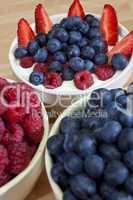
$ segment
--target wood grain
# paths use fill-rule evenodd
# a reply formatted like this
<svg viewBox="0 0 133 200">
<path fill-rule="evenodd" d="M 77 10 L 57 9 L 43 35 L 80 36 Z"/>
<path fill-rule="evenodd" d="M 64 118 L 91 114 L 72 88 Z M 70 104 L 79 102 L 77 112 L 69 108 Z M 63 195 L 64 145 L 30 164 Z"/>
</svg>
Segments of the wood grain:
<svg viewBox="0 0 133 200">
<path fill-rule="evenodd" d="M 0 75 L 9 78 L 16 80 L 15 76 L 12 72 L 9 65 L 8 58 L 8 53 L 10 45 L 13 39 L 16 35 L 17 21 L 22 17 L 23 17 L 29 20 L 29 22 L 33 22 L 34 20 L 34 8 L 37 3 L 43 3 L 44 5 L 47 9 L 50 15 L 56 14 L 58 13 L 67 12 L 69 6 L 71 2 L 71 0 L 39 0 L 41 1 L 35 0 L 5 0 L 3 1 L 1 0 L 0 5 Z M 94 12 L 94 13 L 98 14 L 102 12 L 103 5 L 108 2 L 108 3 L 112 3 L 115 7 L 117 11 L 120 23 L 121 23 L 125 26 L 130 30 L 133 29 L 133 1 L 131 0 L 91 0 L 93 1 L 85 0 L 81 0 L 84 5 L 86 9 L 86 11 Z M 47 180 L 46 173 L 42 171 L 42 174 L 35 187 L 32 192 L 26 200 L 55 200 Z"/>
</svg>

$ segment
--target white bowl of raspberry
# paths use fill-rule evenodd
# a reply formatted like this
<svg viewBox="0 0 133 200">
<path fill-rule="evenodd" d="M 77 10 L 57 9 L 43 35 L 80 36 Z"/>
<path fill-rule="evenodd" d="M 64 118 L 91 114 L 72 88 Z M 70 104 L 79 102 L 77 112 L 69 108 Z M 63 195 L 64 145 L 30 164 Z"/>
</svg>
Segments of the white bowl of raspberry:
<svg viewBox="0 0 133 200">
<path fill-rule="evenodd" d="M 44 150 L 46 143 L 48 135 L 49 129 L 49 125 L 47 113 L 36 92 L 30 87 L 24 83 L 20 82 L 16 82 L 0 78 L 0 122 L 1 126 L 0 139 L 0 199 L 3 200 L 11 199 L 12 200 L 24 200 L 31 191 L 39 177 L 43 168 L 44 156 Z M 25 96 L 27 92 L 27 97 Z"/>
<path fill-rule="evenodd" d="M 93 13 L 87 15 L 84 21 L 78 18 L 72 19 L 71 14 L 77 12 L 76 8 L 77 2 L 69 12 L 69 16 L 67 19 L 67 23 L 61 19 L 67 18 L 67 14 L 62 14 L 54 15 L 49 18 L 42 5 L 38 5 L 35 10 L 35 24 L 31 24 L 31 29 L 27 21 L 23 19 L 20 20 L 18 26 L 18 37 L 12 43 L 9 53 L 9 59 L 12 70 L 20 80 L 22 80 L 37 90 L 41 94 L 44 96 L 44 101 L 49 104 L 53 103 L 55 104 L 65 100 L 70 103 L 71 99 L 76 99 L 91 92 L 93 90 L 100 87 L 113 88 L 123 86 L 129 78 L 133 70 L 132 66 L 133 60 L 133 55 L 131 58 L 132 50 L 133 32 L 129 33 L 127 29 L 120 24 L 118 22 L 115 10 L 111 5 L 105 5 L 102 19 L 100 16 Z M 35 40 L 41 42 L 38 38 L 39 32 L 43 31 L 48 32 L 47 43 L 45 40 L 45 48 L 38 49 L 38 45 L 35 43 L 29 42 L 27 47 L 27 40 L 33 40 L 35 36 L 32 30 L 36 31 L 38 34 Z M 58 36 L 53 34 L 54 30 L 59 28 L 59 23 L 62 28 L 71 29 L 62 33 L 66 36 L 60 35 L 60 30 L 54 32 L 58 32 Z M 112 55 L 121 53 L 123 55 L 118 55 L 114 59 L 114 63 L 112 60 Z M 77 16 L 83 17 L 86 13 L 77 13 Z M 28 38 L 24 35 L 28 29 L 30 37 Z M 16 48 L 18 47 L 25 46 L 21 52 Z M 56 24 L 51 31 L 52 23 Z M 89 25 L 90 29 L 87 33 L 85 33 Z M 78 25 L 77 24 L 73 27 L 72 23 L 77 23 L 78 20 Z M 75 26 L 78 26 L 78 30 L 75 31 Z M 82 42 L 77 40 L 82 37 Z M 42 37 L 41 43 L 44 38 L 44 33 Z M 26 54 L 26 51 L 30 52 L 30 54 Z M 20 60 L 15 58 L 22 57 Z M 23 29 L 23 27 L 28 27 L 27 29 Z M 130 56 L 130 59 L 124 56 Z M 45 15 L 45 19 L 41 17 Z M 100 31 L 98 30 L 100 25 Z M 121 61 L 123 65 L 120 65 Z M 101 46 L 97 48 L 100 44 Z M 81 11 L 81 4 L 80 9 Z"/>
</svg>

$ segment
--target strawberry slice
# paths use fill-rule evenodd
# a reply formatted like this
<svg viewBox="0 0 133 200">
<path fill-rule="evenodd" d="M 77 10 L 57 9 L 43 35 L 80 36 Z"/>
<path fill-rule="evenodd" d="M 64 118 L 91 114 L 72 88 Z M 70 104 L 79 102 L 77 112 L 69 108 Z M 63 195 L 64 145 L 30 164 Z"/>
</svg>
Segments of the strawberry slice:
<svg viewBox="0 0 133 200">
<path fill-rule="evenodd" d="M 133 31 L 130 32 L 130 33 L 119 42 L 116 44 L 108 54 L 108 55 L 111 59 L 113 55 L 119 53 L 121 53 L 128 57 L 130 57 L 133 52 Z"/>
<path fill-rule="evenodd" d="M 110 4 L 106 4 L 104 7 L 103 15 L 102 15 L 100 23 L 100 27 L 101 33 L 102 33 L 105 40 L 107 41 L 108 45 L 115 45 L 118 40 L 118 22 L 116 12 L 114 8 Z"/>
<path fill-rule="evenodd" d="M 29 42 L 29 41 L 33 40 L 35 36 L 34 33 L 29 24 L 23 17 L 22 20 L 21 18 L 18 24 L 18 28 L 17 32 L 18 38 L 18 45 L 23 47 L 27 47 L 27 45 Z"/>
<path fill-rule="evenodd" d="M 85 16 L 85 14 L 84 9 L 79 0 L 74 0 L 69 9 L 68 16 L 79 16 L 83 19 Z"/>
<path fill-rule="evenodd" d="M 36 31 L 37 33 L 41 32 L 48 33 L 52 26 L 53 25 L 51 20 L 48 15 L 48 14 L 44 8 L 42 4 L 38 4 L 36 7 L 35 11 L 35 15 Z"/>
</svg>

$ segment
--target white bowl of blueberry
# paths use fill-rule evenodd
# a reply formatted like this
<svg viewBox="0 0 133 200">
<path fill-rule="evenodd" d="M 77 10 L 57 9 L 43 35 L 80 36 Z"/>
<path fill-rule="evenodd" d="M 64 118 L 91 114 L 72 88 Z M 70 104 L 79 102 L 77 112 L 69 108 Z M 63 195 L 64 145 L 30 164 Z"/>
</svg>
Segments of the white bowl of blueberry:
<svg viewBox="0 0 133 200">
<path fill-rule="evenodd" d="M 46 168 L 50 184 L 57 199 L 58 200 L 126 200 L 133 200 L 133 112 L 130 111 L 133 104 L 133 84 L 130 84 L 127 90 L 121 89 L 116 89 L 108 90 L 104 88 L 98 89 L 91 93 L 90 97 L 81 99 L 67 108 L 57 120 L 53 126 L 47 143 L 47 148 L 45 156 Z M 131 106 L 129 111 L 127 106 Z"/>
<path fill-rule="evenodd" d="M 69 9 L 68 15 L 64 14 L 60 14 L 49 17 L 42 4 L 37 5 L 35 11 L 35 23 L 30 26 L 26 20 L 22 18 L 18 24 L 17 37 L 13 42 L 10 49 L 9 56 L 10 63 L 13 71 L 17 77 L 33 87 L 38 91 L 46 95 L 45 102 L 49 103 L 57 97 L 70 96 L 78 97 L 87 94 L 94 89 L 104 86 L 110 88 L 120 87 L 124 85 L 133 71 L 132 63 L 133 63 L 132 51 L 133 41 L 133 32 L 128 33 L 127 29 L 118 23 L 116 12 L 112 6 L 108 4 L 105 5 L 102 17 L 92 14 L 85 14 L 84 9 L 78 0 L 75 0 Z"/>
</svg>

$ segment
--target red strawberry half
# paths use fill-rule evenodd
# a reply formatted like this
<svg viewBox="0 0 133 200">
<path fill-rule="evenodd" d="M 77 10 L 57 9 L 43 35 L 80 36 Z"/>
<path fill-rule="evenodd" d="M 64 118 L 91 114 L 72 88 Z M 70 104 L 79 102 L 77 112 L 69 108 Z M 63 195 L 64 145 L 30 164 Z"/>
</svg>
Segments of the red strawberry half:
<svg viewBox="0 0 133 200">
<path fill-rule="evenodd" d="M 130 33 L 119 42 L 117 43 L 115 47 L 112 48 L 112 49 L 108 54 L 110 58 L 115 54 L 120 53 L 124 54 L 125 56 L 130 57 L 133 52 L 133 31 L 130 32 Z"/>
<path fill-rule="evenodd" d="M 116 12 L 114 8 L 110 4 L 106 4 L 104 7 L 104 9 L 100 24 L 100 28 L 101 32 L 102 33 L 104 38 L 108 43 L 108 45 L 115 45 L 118 40 L 118 22 Z"/>
<path fill-rule="evenodd" d="M 34 39 L 35 36 L 34 33 L 29 24 L 26 20 L 22 18 L 22 20 L 21 18 L 18 24 L 18 28 L 17 32 L 18 38 L 18 45 L 23 47 L 27 47 L 28 42 Z"/>
<path fill-rule="evenodd" d="M 35 15 L 36 31 L 37 33 L 41 32 L 48 33 L 52 26 L 52 22 L 48 15 L 48 14 L 44 8 L 42 4 L 38 4 L 36 7 L 35 11 Z"/>
<path fill-rule="evenodd" d="M 68 12 L 68 16 L 79 16 L 83 19 L 85 16 L 85 14 L 84 9 L 79 0 L 74 0 L 70 7 Z"/>
</svg>

